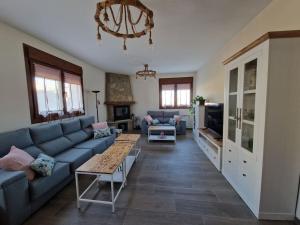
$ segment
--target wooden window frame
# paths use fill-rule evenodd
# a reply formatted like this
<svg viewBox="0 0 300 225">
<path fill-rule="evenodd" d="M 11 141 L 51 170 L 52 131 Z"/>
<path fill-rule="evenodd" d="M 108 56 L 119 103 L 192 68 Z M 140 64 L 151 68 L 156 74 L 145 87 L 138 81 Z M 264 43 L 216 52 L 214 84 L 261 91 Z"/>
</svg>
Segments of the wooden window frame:
<svg viewBox="0 0 300 225">
<path fill-rule="evenodd" d="M 83 82 L 83 74 L 82 67 L 76 65 L 72 63 L 40 50 L 24 43 L 23 44 L 26 74 L 29 104 L 31 119 L 31 124 L 46 122 L 66 118 L 85 115 L 84 93 Z M 36 91 L 35 84 L 35 74 L 34 65 L 35 63 L 55 69 L 59 70 L 61 75 L 62 89 L 63 105 L 63 109 L 64 115 L 60 116 L 56 113 L 50 114 L 46 117 L 39 115 L 38 111 L 38 107 Z M 83 108 L 83 112 L 78 111 L 70 113 L 67 112 L 66 101 L 64 95 L 65 91 L 64 82 L 64 74 L 65 72 L 80 76 L 81 82 L 82 94 Z"/>
<path fill-rule="evenodd" d="M 190 84 L 191 86 L 190 93 L 191 99 L 192 101 L 193 95 L 193 77 L 180 77 L 178 78 L 160 78 L 159 81 L 159 109 L 187 109 L 191 107 L 187 106 L 177 106 L 177 85 L 180 84 Z M 167 84 L 171 84 L 175 85 L 175 87 L 174 92 L 175 90 L 174 97 L 174 107 L 163 107 L 162 104 L 162 85 L 166 85 Z"/>
</svg>

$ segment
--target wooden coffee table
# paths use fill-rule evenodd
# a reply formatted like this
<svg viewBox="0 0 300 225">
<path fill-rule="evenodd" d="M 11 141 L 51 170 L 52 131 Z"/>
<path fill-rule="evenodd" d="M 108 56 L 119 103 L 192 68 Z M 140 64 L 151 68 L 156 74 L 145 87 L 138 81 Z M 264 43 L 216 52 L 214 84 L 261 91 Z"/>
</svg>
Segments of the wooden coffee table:
<svg viewBox="0 0 300 225">
<path fill-rule="evenodd" d="M 136 158 L 137 159 L 141 151 L 141 147 L 140 142 L 141 135 L 139 134 L 121 134 L 120 136 L 116 138 L 116 142 L 126 142 L 133 143 L 134 145 L 135 154 Z"/>
<path fill-rule="evenodd" d="M 126 185 L 126 178 L 128 173 L 132 165 L 131 164 L 130 168 L 126 165 L 129 161 L 128 158 L 132 159 L 132 157 L 136 160 L 136 156 L 130 156 L 130 152 L 134 149 L 134 143 L 128 142 L 117 142 L 114 144 L 102 154 L 98 154 L 94 156 L 89 160 L 78 168 L 75 172 L 76 189 L 77 201 L 77 207 L 80 208 L 80 202 L 88 202 L 95 203 L 112 205 L 112 212 L 116 211 L 115 210 L 115 203 L 121 191 Z M 95 183 L 100 181 L 107 181 L 111 183 L 111 201 L 106 201 L 84 198 L 85 194 L 92 188 Z M 95 175 L 96 177 L 88 187 L 80 194 L 79 191 L 79 184 L 78 175 Z M 116 194 L 116 196 L 114 192 L 114 182 L 121 182 L 121 185 Z"/>
<path fill-rule="evenodd" d="M 153 141 L 174 141 L 175 144 L 176 142 L 176 127 L 174 126 L 150 126 L 148 129 L 148 142 Z M 163 131 L 164 135 L 157 134 L 153 134 L 153 132 L 158 132 L 162 133 Z M 165 133 L 167 132 L 172 132 L 172 134 L 171 134 L 166 135 Z"/>
</svg>

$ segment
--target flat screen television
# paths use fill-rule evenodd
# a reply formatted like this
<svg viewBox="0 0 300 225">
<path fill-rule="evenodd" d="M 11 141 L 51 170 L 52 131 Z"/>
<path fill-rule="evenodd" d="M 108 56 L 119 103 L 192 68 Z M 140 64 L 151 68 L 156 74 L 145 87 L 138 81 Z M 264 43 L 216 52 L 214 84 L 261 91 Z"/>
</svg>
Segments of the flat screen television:
<svg viewBox="0 0 300 225">
<path fill-rule="evenodd" d="M 223 110 L 224 106 L 223 103 L 206 103 L 205 106 L 205 127 L 213 131 L 214 135 L 215 135 L 214 138 L 219 139 L 221 139 L 223 135 Z"/>
</svg>

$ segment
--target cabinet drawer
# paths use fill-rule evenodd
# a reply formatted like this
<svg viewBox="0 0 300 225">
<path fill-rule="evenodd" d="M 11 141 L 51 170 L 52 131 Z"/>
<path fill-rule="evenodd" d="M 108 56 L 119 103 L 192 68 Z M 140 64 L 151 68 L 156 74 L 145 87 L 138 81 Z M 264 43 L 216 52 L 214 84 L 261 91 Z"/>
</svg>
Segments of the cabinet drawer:
<svg viewBox="0 0 300 225">
<path fill-rule="evenodd" d="M 225 148 L 223 150 L 222 170 L 225 177 L 232 183 L 232 182 L 236 184 L 237 173 L 238 169 L 237 162 L 237 155 L 234 149 L 230 148 L 229 149 L 226 145 Z M 230 150 L 232 151 L 229 151 Z"/>
<path fill-rule="evenodd" d="M 238 174 L 239 184 L 241 195 L 247 204 L 253 205 L 255 202 L 255 197 L 257 193 L 257 188 L 256 184 L 257 182 L 257 178 L 255 175 L 255 166 L 251 160 L 240 158 L 239 161 L 239 170 Z"/>
</svg>

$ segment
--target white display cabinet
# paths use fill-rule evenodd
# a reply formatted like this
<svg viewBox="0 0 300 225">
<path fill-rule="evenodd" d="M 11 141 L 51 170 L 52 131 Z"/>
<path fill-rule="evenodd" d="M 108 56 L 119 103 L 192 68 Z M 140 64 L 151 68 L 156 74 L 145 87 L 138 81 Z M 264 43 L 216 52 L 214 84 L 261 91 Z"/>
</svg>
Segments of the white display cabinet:
<svg viewBox="0 0 300 225">
<path fill-rule="evenodd" d="M 293 220 L 295 216 L 300 168 L 300 90 L 300 32 L 272 32 L 265 35 L 226 61 L 224 119 L 222 172 L 227 179 L 258 218 L 263 219 L 286 220 Z"/>
</svg>

